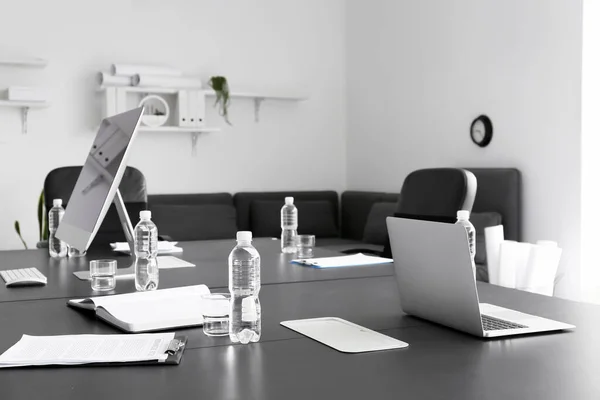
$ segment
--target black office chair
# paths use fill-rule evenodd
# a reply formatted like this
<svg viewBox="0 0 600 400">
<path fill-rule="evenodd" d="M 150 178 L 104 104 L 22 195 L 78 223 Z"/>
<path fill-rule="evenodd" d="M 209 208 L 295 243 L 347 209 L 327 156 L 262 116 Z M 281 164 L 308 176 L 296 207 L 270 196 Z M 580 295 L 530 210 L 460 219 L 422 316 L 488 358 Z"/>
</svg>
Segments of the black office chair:
<svg viewBox="0 0 600 400">
<path fill-rule="evenodd" d="M 474 174 L 467 170 L 454 168 L 435 168 L 431 169 L 423 169 L 412 172 L 404 179 L 395 215 L 431 220 L 437 220 L 441 222 L 455 221 L 457 210 L 466 210 L 471 211 L 477 190 L 477 180 Z M 367 249 L 354 249 L 342 251 L 346 254 L 354 254 L 359 252 L 373 254 L 386 257 L 391 257 L 388 238 L 383 253 Z"/>
<path fill-rule="evenodd" d="M 138 211 L 147 209 L 147 199 L 146 180 L 142 172 L 135 168 L 131 167 L 127 167 L 122 178 L 119 188 L 129 216 L 133 225 L 139 220 Z M 63 202 L 63 207 L 68 208 L 68 203 L 73 190 L 82 168 L 81 166 L 70 166 L 68 167 L 63 167 L 52 170 L 46 177 L 44 184 L 44 193 L 46 210 L 50 210 L 53 199 L 61 198 Z M 112 203 L 92 245 L 105 245 L 111 242 L 123 242 L 125 239 L 115 206 Z"/>
</svg>

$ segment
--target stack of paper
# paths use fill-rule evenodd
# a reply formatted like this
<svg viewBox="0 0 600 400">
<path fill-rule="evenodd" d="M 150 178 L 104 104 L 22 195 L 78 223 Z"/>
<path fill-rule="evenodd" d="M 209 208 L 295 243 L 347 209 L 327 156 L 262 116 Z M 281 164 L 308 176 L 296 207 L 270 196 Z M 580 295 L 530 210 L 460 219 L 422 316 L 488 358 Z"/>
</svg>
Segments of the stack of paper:
<svg viewBox="0 0 600 400">
<path fill-rule="evenodd" d="M 175 245 L 179 242 L 159 241 L 158 244 L 158 254 L 161 255 L 177 253 L 183 252 L 182 248 Z M 128 242 L 118 242 L 116 243 L 112 243 L 110 244 L 113 251 L 125 253 L 130 254 L 130 250 Z"/>
<path fill-rule="evenodd" d="M 383 264 L 388 263 L 392 263 L 393 259 L 365 255 L 361 253 L 344 256 L 319 258 L 303 259 L 292 260 L 292 263 L 294 263 L 311 266 L 315 268 L 333 268 L 340 267 L 359 266 Z"/>
<path fill-rule="evenodd" d="M 175 333 L 165 333 L 161 334 L 111 335 L 76 335 L 54 336 L 33 336 L 25 335 L 14 345 L 0 356 L 0 368 L 31 366 L 58 365 L 75 365 L 95 363 L 121 363 L 150 361 L 163 362 L 168 358 L 167 349 L 174 337 Z"/>
</svg>

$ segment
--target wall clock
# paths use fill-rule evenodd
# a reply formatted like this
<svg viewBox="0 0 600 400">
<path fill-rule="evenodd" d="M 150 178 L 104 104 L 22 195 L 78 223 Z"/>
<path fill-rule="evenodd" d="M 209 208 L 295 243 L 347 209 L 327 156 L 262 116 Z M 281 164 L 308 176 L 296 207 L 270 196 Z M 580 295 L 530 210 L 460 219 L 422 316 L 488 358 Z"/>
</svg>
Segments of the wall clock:
<svg viewBox="0 0 600 400">
<path fill-rule="evenodd" d="M 481 115 L 472 122 L 470 129 L 470 134 L 472 141 L 476 144 L 481 147 L 485 147 L 490 143 L 492 139 L 493 131 L 492 123 L 489 117 L 485 115 Z"/>
</svg>

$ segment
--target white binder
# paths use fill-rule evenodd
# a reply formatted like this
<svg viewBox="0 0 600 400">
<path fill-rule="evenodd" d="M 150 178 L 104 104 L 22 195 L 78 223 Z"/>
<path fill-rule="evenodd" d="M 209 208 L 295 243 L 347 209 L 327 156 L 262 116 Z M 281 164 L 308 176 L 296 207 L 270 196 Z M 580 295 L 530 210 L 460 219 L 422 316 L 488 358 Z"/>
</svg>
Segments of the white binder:
<svg viewBox="0 0 600 400">
<path fill-rule="evenodd" d="M 181 127 L 190 127 L 190 122 L 188 116 L 188 92 L 185 90 L 179 90 L 177 97 L 177 125 Z"/>
<path fill-rule="evenodd" d="M 190 122 L 191 126 L 198 127 L 204 126 L 205 112 L 205 101 L 204 92 L 201 90 L 188 90 L 188 115 L 190 118 Z"/>
</svg>

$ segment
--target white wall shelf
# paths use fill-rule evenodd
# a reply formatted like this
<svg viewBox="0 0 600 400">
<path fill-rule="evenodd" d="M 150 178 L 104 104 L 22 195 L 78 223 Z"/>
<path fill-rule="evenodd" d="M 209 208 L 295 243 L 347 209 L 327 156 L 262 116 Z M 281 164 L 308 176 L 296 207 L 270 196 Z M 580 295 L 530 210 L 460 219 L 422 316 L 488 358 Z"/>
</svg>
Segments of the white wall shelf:
<svg viewBox="0 0 600 400">
<path fill-rule="evenodd" d="M 238 92 L 234 91 L 230 93 L 230 98 L 245 98 L 281 100 L 290 101 L 303 101 L 308 100 L 308 96 L 304 94 L 294 93 L 287 94 L 283 93 L 255 92 Z M 118 87 L 130 93 L 151 93 L 174 94 L 178 93 L 179 90 L 187 90 L 183 88 L 148 87 L 128 86 L 124 86 L 122 87 Z M 205 95 L 212 97 L 216 96 L 215 90 L 204 90 Z M 100 87 L 99 91 L 104 91 L 107 87 Z"/>
<path fill-rule="evenodd" d="M 220 128 L 210 127 L 181 127 L 169 126 L 151 127 L 140 125 L 138 129 L 141 132 L 164 132 L 187 133 L 191 133 L 191 146 L 192 156 L 196 156 L 197 152 L 197 143 L 199 134 L 204 133 L 209 133 L 220 132 L 221 130 Z"/>
<path fill-rule="evenodd" d="M 4 57 L 0 56 L 0 66 L 20 67 L 37 68 L 42 68 L 47 67 L 48 61 L 44 59 L 35 57 Z"/>
<path fill-rule="evenodd" d="M 4 100 L 0 100 L 0 107 L 12 107 L 21 108 L 22 128 L 22 133 L 26 135 L 28 128 L 28 113 L 30 108 L 44 108 L 49 107 L 50 103 L 46 101 L 18 101 Z"/>
<path fill-rule="evenodd" d="M 186 133 L 209 133 L 220 132 L 221 130 L 220 128 L 212 127 L 183 127 L 169 126 L 151 127 L 140 125 L 138 129 L 141 132 L 163 132 Z"/>
<path fill-rule="evenodd" d="M 231 98 L 250 99 L 254 100 L 255 121 L 259 122 L 260 107 L 263 101 L 267 100 L 284 101 L 291 101 L 298 102 L 308 100 L 309 97 L 305 94 L 295 93 L 265 92 L 239 92 L 233 91 L 229 94 Z M 183 88 L 147 87 L 130 86 L 121 87 L 119 88 L 129 93 L 141 93 L 164 94 L 176 94 L 180 90 L 186 90 Z M 210 97 L 215 97 L 216 95 L 215 91 L 211 89 L 212 90 L 204 90 L 205 96 Z M 105 87 L 100 87 L 101 92 L 107 88 Z"/>
<path fill-rule="evenodd" d="M 49 107 L 50 103 L 46 101 L 26 101 L 0 100 L 0 106 L 5 107 L 13 107 L 36 108 L 45 108 Z"/>
</svg>

